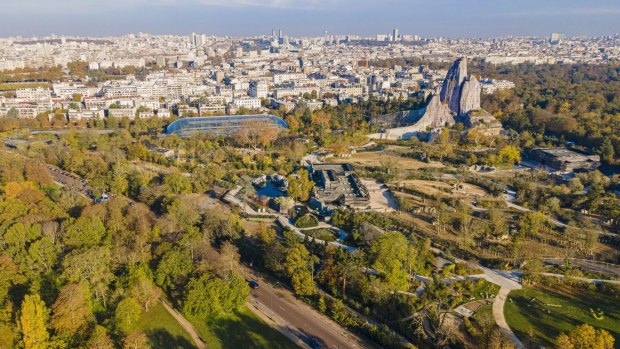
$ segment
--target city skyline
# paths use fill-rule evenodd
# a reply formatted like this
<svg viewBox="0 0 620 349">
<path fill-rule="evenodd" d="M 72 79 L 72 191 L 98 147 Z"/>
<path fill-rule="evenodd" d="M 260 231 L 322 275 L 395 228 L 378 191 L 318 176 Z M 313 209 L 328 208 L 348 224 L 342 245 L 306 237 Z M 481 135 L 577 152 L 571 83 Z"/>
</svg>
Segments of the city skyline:
<svg viewBox="0 0 620 349">
<path fill-rule="evenodd" d="M 331 1 L 317 0 L 269 0 L 261 2 L 254 0 L 152 0 L 109 0 L 103 6 L 93 1 L 66 0 L 60 3 L 37 0 L 25 0 L 18 3 L 1 3 L 0 10 L 5 16 L 5 24 L 0 29 L 0 36 L 42 36 L 53 34 L 75 36 L 108 36 L 142 32 L 157 34 L 183 34 L 197 32 L 213 35 L 243 36 L 269 34 L 273 28 L 281 28 L 290 36 L 321 36 L 325 30 L 333 34 L 348 34 L 371 35 L 390 32 L 397 27 L 401 34 L 414 34 L 426 37 L 467 37 L 520 36 L 549 36 L 551 32 L 564 32 L 570 36 L 577 35 L 596 36 L 620 33 L 620 6 L 616 1 L 605 0 L 594 3 L 578 0 L 521 1 L 517 4 L 507 1 L 463 1 L 449 0 L 430 2 L 412 0 L 362 1 L 344 0 Z M 30 20 L 24 20 L 26 14 Z"/>
</svg>

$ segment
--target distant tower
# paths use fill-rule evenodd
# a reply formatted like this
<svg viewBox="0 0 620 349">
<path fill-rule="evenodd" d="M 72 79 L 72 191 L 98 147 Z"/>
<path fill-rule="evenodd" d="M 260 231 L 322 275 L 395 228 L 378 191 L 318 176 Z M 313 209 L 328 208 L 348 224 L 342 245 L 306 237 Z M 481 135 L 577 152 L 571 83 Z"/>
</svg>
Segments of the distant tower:
<svg viewBox="0 0 620 349">
<path fill-rule="evenodd" d="M 276 41 L 277 37 L 276 36 L 276 30 L 274 29 L 272 29 L 272 41 Z"/>
<path fill-rule="evenodd" d="M 565 34 L 563 33 L 552 33 L 550 40 L 550 42 L 552 45 L 556 45 L 560 44 L 563 39 L 565 38 Z"/>
<path fill-rule="evenodd" d="M 298 56 L 298 62 L 301 69 L 303 69 L 304 68 L 303 53 L 300 49 Z"/>
<path fill-rule="evenodd" d="M 399 32 L 398 28 L 394 28 L 393 31 L 392 40 L 395 41 L 399 41 Z"/>
</svg>

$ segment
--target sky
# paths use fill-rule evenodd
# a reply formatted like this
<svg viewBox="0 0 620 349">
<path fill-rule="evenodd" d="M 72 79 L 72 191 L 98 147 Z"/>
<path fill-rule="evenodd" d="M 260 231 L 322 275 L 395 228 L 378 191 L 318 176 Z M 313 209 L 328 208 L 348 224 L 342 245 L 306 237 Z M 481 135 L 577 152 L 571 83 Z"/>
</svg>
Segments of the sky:
<svg viewBox="0 0 620 349">
<path fill-rule="evenodd" d="M 243 36 L 271 33 L 271 29 L 281 29 L 289 36 L 305 36 L 322 35 L 325 30 L 334 34 L 348 34 L 371 35 L 391 32 L 392 28 L 399 28 L 400 34 L 414 34 L 426 37 L 495 37 L 511 35 L 549 36 L 553 32 L 562 32 L 568 35 L 583 35 L 594 36 L 620 33 L 620 0 L 354 0 L 0 0 L 0 36 L 40 36 L 52 34 L 90 36 L 105 36 L 144 32 L 155 34 L 185 34 L 193 32 L 215 35 Z"/>
</svg>

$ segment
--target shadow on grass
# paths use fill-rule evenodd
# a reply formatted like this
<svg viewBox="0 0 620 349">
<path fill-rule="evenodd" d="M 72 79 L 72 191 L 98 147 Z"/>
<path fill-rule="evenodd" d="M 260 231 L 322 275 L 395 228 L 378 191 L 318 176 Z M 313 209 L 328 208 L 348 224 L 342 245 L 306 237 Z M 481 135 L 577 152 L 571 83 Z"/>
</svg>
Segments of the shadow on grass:
<svg viewBox="0 0 620 349">
<path fill-rule="evenodd" d="M 208 324 L 213 333 L 221 342 L 223 348 L 239 348 L 250 349 L 254 348 L 259 349 L 267 348 L 280 349 L 286 349 L 295 347 L 289 340 L 260 320 L 243 312 L 236 312 L 234 315 L 221 317 L 213 321 L 209 321 Z"/>
<path fill-rule="evenodd" d="M 163 329 L 156 329 L 147 332 L 147 336 L 151 345 L 152 349 L 197 349 L 193 342 L 188 341 L 187 339 L 180 336 L 175 336 Z"/>
</svg>

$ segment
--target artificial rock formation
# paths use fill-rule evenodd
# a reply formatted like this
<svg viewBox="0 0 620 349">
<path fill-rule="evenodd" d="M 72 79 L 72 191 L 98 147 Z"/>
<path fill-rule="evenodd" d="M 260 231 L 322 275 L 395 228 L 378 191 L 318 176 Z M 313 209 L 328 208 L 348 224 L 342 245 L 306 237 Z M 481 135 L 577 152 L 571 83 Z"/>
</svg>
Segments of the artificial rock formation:
<svg viewBox="0 0 620 349">
<path fill-rule="evenodd" d="M 447 106 L 442 103 L 439 96 L 433 94 L 427 106 L 418 110 L 405 111 L 376 117 L 370 122 L 384 129 L 383 132 L 369 135 L 370 138 L 377 139 L 408 139 L 421 133 L 433 132 L 446 126 L 450 126 L 454 124 L 455 120 Z"/>
<path fill-rule="evenodd" d="M 468 127 L 483 128 L 493 134 L 501 133 L 501 125 L 493 116 L 482 110 L 480 105 L 481 85 L 476 77 L 467 75 L 467 58 L 459 58 L 453 63 L 446 76 L 439 96 L 433 95 L 425 108 L 377 116 L 371 118 L 371 124 L 379 127 L 383 132 L 369 135 L 370 138 L 379 139 L 408 139 L 412 137 L 435 133 L 443 127 L 452 125 L 457 121 L 464 123 Z"/>
<path fill-rule="evenodd" d="M 480 99 L 481 87 L 479 81 L 473 76 L 467 77 L 467 58 L 458 58 L 453 64 L 449 70 L 443 83 L 440 96 L 442 102 L 447 103 L 450 110 L 457 115 L 467 114 L 470 111 L 480 109 Z"/>
<path fill-rule="evenodd" d="M 474 75 L 464 81 L 462 85 L 462 89 L 460 95 L 460 100 L 458 114 L 462 115 L 474 110 L 477 110 L 481 108 L 480 106 L 481 86 L 479 82 Z"/>
<path fill-rule="evenodd" d="M 466 58 L 460 58 L 455 61 L 449 70 L 443 83 L 440 95 L 442 102 L 446 103 L 451 111 L 459 115 L 460 96 L 461 98 L 462 85 L 467 75 L 467 62 Z"/>
</svg>

